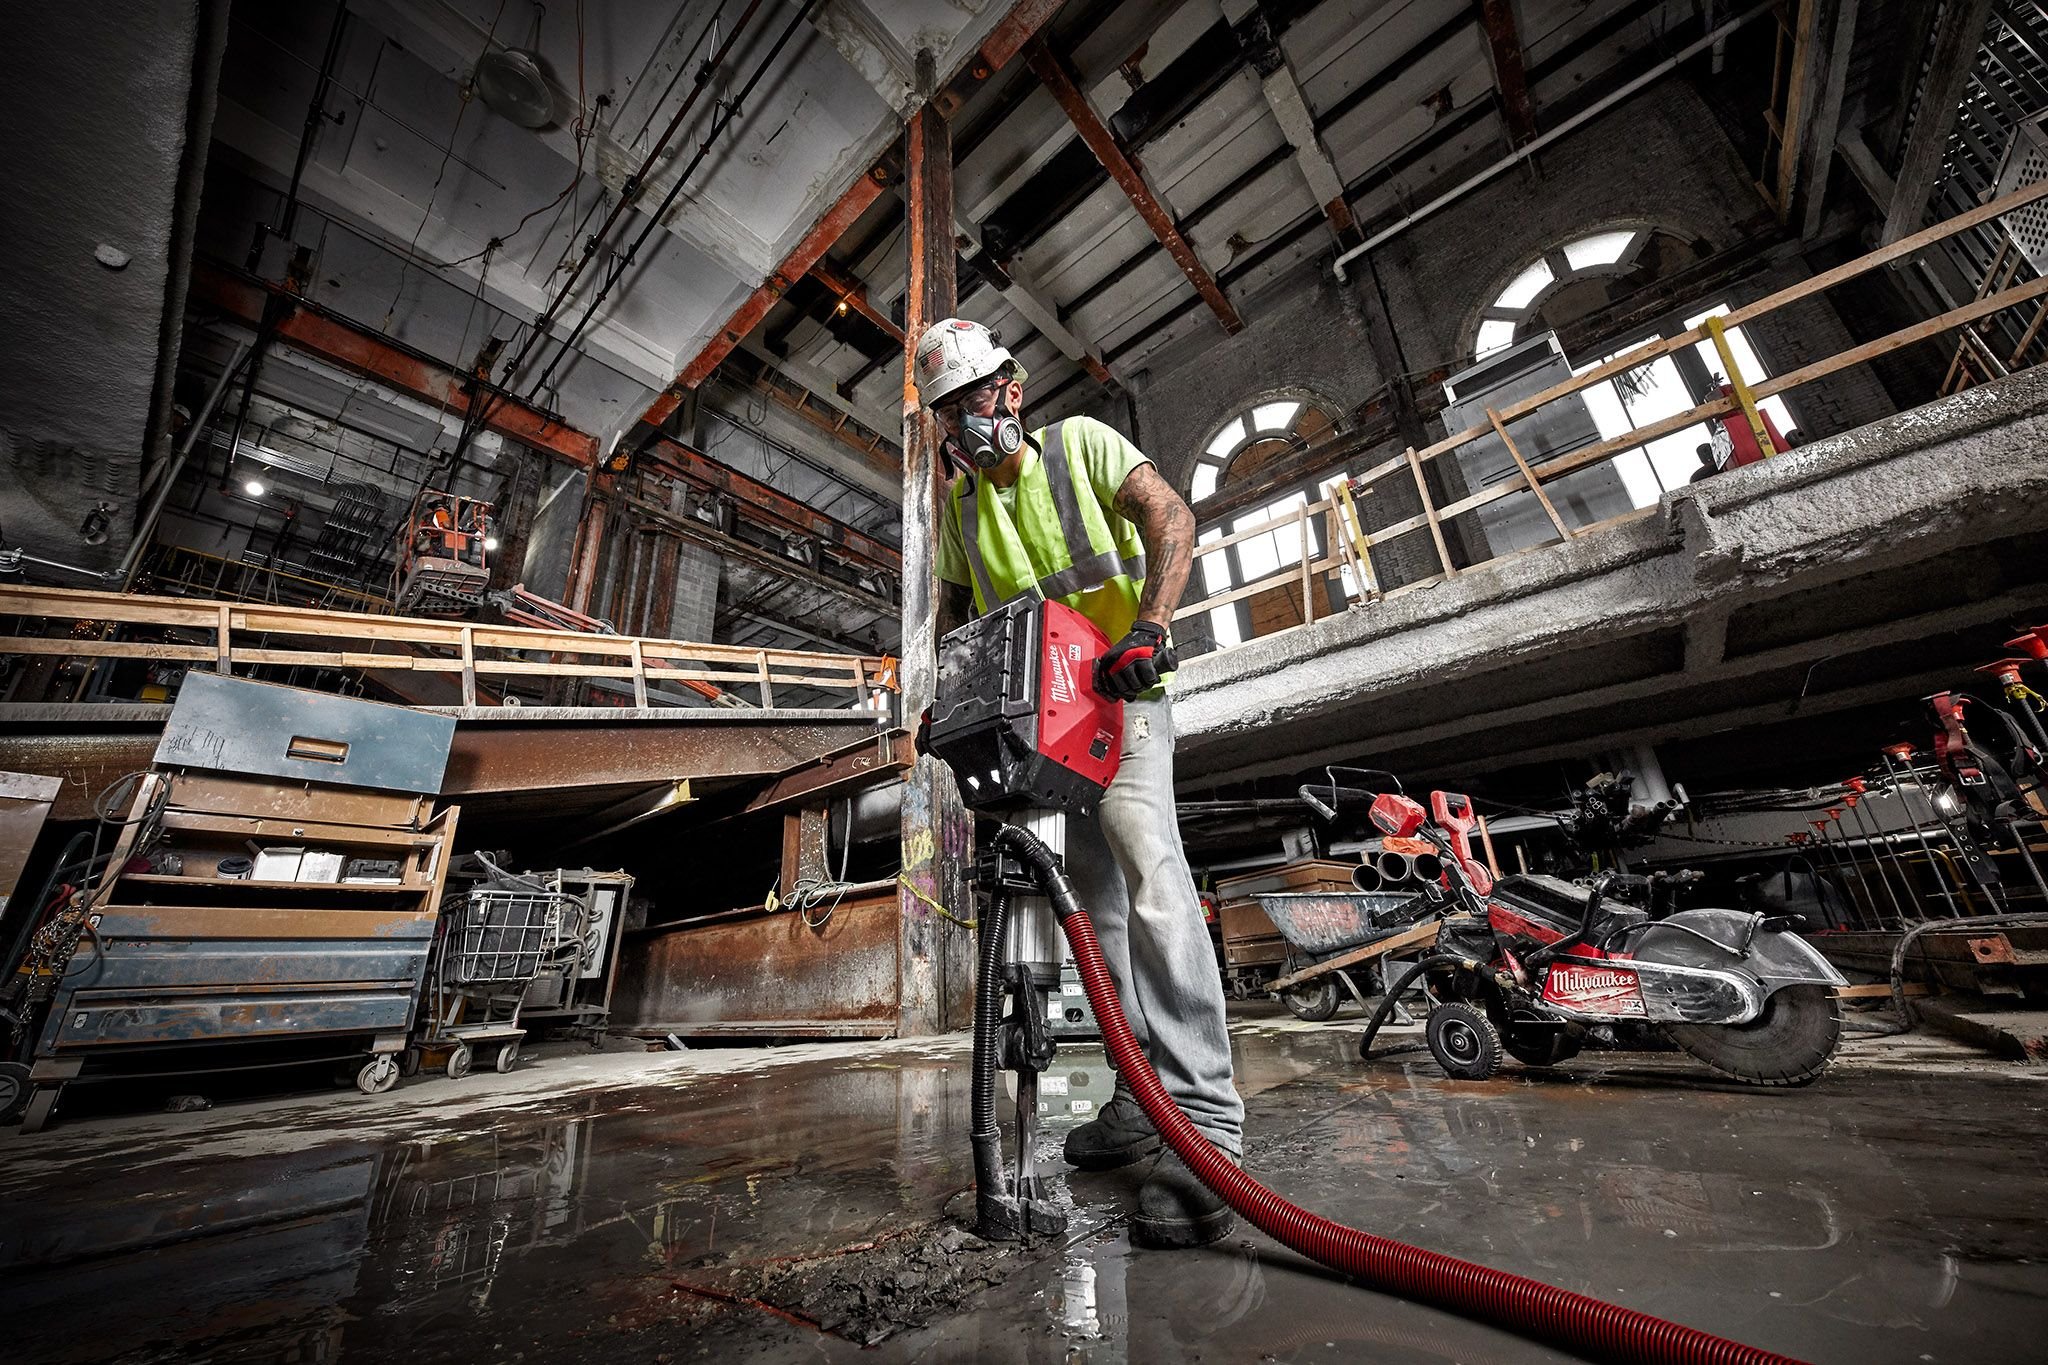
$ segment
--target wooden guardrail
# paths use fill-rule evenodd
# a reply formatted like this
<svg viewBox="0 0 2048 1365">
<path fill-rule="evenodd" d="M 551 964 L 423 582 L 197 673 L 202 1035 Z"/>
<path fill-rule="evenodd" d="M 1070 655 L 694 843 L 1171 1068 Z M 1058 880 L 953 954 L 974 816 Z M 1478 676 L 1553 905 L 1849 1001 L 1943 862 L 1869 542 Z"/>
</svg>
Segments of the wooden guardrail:
<svg viewBox="0 0 2048 1365">
<path fill-rule="evenodd" d="M 1372 566 L 1371 549 L 1425 528 L 1431 536 L 1440 572 L 1394 590 L 1404 592 L 1455 577 L 1461 570 L 1452 563 L 1443 531 L 1446 522 L 1518 492 L 1531 491 L 1562 540 L 1605 526 L 1570 527 L 1552 505 L 1543 485 L 1706 421 L 1738 414 L 1761 432 L 1757 403 L 2015 306 L 2038 305 L 2027 339 L 2040 334 L 2048 312 L 2048 276 L 1982 294 L 1964 305 L 1774 377 L 1753 381 L 1744 374 L 1721 334 L 1897 261 L 1944 239 L 2048 198 L 2047 178 L 1758 300 L 1664 338 L 1653 340 L 1526 398 L 1487 411 L 1487 422 L 1458 431 L 1420 450 L 1412 448 L 1350 478 L 1325 498 L 1194 548 L 1198 558 L 1250 538 L 1294 525 L 1305 533 L 1310 518 L 1327 517 L 1334 552 L 1311 564 L 1304 534 L 1301 562 L 1178 609 L 1174 619 L 1190 617 L 1275 588 L 1301 584 L 1304 621 L 1313 621 L 1313 586 L 1331 570 L 1350 566 L 1358 576 L 1357 601 L 1382 598 Z M 1626 433 L 1583 446 L 1532 467 L 1508 433 L 1507 425 L 1546 406 L 1705 340 L 1717 346 L 1732 392 Z M 1485 489 L 1437 507 L 1424 476 L 1423 466 L 1484 437 L 1499 437 L 1517 470 Z M 1361 527 L 1352 499 L 1387 477 L 1412 478 L 1421 502 L 1421 512 L 1368 532 Z M 1611 520 L 1647 515 L 1647 508 Z"/>
<path fill-rule="evenodd" d="M 613 684 L 621 704 L 644 710 L 711 699 L 725 705 L 775 708 L 777 687 L 841 691 L 863 706 L 896 687 L 894 659 L 615 636 L 226 601 L 133 595 L 107 591 L 0 586 L 0 616 L 70 624 L 70 629 L 52 634 L 14 633 L 0 637 L 0 655 L 177 663 L 227 673 L 242 665 L 439 674 L 455 679 L 465 711 L 506 704 L 486 681 L 537 678 Z M 675 684 L 694 695 L 664 694 L 665 684 Z M 617 706 L 591 709 L 616 714 Z"/>
</svg>

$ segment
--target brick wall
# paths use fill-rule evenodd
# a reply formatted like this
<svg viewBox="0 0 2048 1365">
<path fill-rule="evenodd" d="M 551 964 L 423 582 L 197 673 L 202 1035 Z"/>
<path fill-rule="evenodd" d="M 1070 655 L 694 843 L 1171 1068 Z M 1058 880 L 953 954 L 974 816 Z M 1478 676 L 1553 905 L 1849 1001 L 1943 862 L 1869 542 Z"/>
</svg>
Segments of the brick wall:
<svg viewBox="0 0 2048 1365">
<path fill-rule="evenodd" d="M 1205 335 L 1191 357 L 1171 369 L 1153 366 L 1130 377 L 1145 449 L 1171 483 L 1185 494 L 1197 454 L 1220 425 L 1254 401 L 1287 396 L 1310 401 L 1334 413 L 1346 413 L 1384 386 L 1384 379 L 1372 362 L 1363 319 L 1345 287 L 1319 269 L 1305 270 L 1263 294 L 1237 300 L 1248 325 L 1237 336 Z"/>
<path fill-rule="evenodd" d="M 1541 178 L 1521 168 L 1507 172 L 1380 248 L 1378 259 L 1393 319 L 1412 370 L 1459 369 L 1470 361 L 1478 311 L 1491 302 L 1510 279 L 1547 249 L 1606 227 L 1655 225 L 1714 251 L 1734 245 L 1768 213 L 1751 180 L 1707 106 L 1684 80 L 1667 78 L 1537 155 Z"/>
<path fill-rule="evenodd" d="M 715 549 L 685 540 L 680 542 L 672 613 L 667 633 L 669 638 L 697 642 L 713 642 L 723 562 Z"/>
</svg>

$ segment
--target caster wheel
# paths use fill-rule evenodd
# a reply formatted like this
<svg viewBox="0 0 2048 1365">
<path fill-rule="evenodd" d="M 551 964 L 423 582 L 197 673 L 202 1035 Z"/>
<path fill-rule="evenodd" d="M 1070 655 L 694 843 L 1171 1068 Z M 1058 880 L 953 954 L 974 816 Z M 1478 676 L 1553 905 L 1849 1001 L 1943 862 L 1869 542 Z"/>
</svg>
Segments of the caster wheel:
<svg viewBox="0 0 2048 1365">
<path fill-rule="evenodd" d="M 386 1093 L 395 1087 L 400 1075 L 400 1067 L 396 1060 L 388 1054 L 379 1054 L 366 1061 L 355 1075 L 354 1082 L 359 1091 L 367 1095 Z"/>
<path fill-rule="evenodd" d="M 1339 987 L 1333 976 L 1325 975 L 1285 993 L 1282 998 L 1287 1007 L 1297 1018 L 1310 1022 L 1321 1022 L 1330 1019 L 1336 1012 L 1340 1003 Z M 1290 956 L 1282 968 L 1289 975 L 1308 965 L 1308 961 Z"/>
<path fill-rule="evenodd" d="M 398 1054 L 397 1064 L 399 1076 L 409 1078 L 416 1076 L 421 1069 L 422 1057 L 420 1049 L 413 1047 L 407 1047 Z"/>
<path fill-rule="evenodd" d="M 503 1074 L 510 1073 L 515 1067 L 518 1057 L 518 1043 L 507 1043 L 498 1050 L 495 1061 L 495 1068 L 498 1073 Z"/>
<path fill-rule="evenodd" d="M 473 1051 L 467 1043 L 457 1045 L 448 1057 L 444 1069 L 449 1079 L 459 1079 L 468 1074 L 473 1064 Z"/>
<path fill-rule="evenodd" d="M 32 1092 L 28 1067 L 17 1063 L 0 1063 L 0 1123 L 12 1122 L 25 1107 Z"/>
<path fill-rule="evenodd" d="M 1430 1051 L 1447 1076 L 1458 1079 L 1486 1080 L 1498 1069 L 1503 1050 L 1498 1033 L 1484 1011 L 1462 1001 L 1450 1001 L 1438 1005 L 1428 1016 L 1426 1039 Z"/>
</svg>

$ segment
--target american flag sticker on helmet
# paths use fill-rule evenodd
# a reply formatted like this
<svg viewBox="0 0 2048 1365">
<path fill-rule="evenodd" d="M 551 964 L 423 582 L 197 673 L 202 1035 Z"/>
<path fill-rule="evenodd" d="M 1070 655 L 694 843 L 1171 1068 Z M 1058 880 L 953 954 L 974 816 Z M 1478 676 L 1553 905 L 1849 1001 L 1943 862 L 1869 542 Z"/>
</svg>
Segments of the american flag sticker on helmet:
<svg viewBox="0 0 2048 1365">
<path fill-rule="evenodd" d="M 943 344 L 935 344 L 918 354 L 918 363 L 921 368 L 927 371 L 935 371 L 939 368 L 943 349 Z"/>
</svg>

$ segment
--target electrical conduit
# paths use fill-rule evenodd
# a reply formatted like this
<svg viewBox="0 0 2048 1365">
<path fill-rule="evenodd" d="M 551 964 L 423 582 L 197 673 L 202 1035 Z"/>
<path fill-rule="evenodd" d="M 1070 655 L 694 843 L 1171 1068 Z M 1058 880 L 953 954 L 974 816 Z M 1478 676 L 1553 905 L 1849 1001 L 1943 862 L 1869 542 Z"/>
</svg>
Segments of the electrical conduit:
<svg viewBox="0 0 2048 1365">
<path fill-rule="evenodd" d="M 1244 1218 L 1291 1249 L 1362 1281 L 1367 1287 L 1452 1311 L 1600 1360 L 1677 1365 L 1797 1365 L 1796 1361 L 1563 1289 L 1345 1227 L 1293 1205 L 1253 1179 L 1208 1141 L 1171 1099 L 1133 1038 L 1090 922 L 1060 864 L 1040 840 L 1016 826 L 1003 825 L 993 840 L 1025 862 L 1054 905 L 1112 1060 L 1156 1129 L 1199 1179 Z M 975 1075 L 978 1125 L 982 1067 Z M 977 1035 L 984 1019 L 978 1000 Z M 986 970 L 991 955 L 985 946 L 982 964 Z"/>
</svg>

